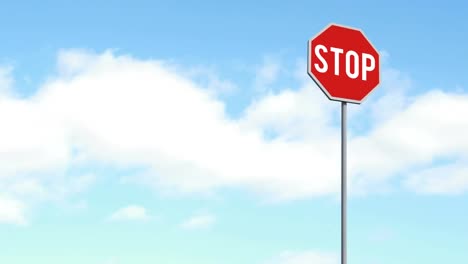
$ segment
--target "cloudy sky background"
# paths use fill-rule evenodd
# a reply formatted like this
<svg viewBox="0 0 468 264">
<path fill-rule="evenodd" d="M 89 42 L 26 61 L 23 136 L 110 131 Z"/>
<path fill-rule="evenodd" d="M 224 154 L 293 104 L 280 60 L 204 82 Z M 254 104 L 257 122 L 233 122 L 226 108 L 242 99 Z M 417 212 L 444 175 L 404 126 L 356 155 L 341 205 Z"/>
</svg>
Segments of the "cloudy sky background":
<svg viewBox="0 0 468 264">
<path fill-rule="evenodd" d="M 0 31 L 4 39 L 0 47 L 0 263 L 170 263 L 335 264 L 339 262 L 339 224 L 340 152 L 339 103 L 328 101 L 306 73 L 306 42 L 331 21 L 361 28 L 382 54 L 382 84 L 362 105 L 349 107 L 349 262 L 367 264 L 407 262 L 459 262 L 466 257 L 468 210 L 468 126 L 467 57 L 464 6 L 393 3 L 387 5 L 297 2 L 291 3 L 238 3 L 230 5 L 215 3 L 147 3 L 135 1 L 130 4 L 88 3 L 44 3 L 36 6 L 19 2 L 0 10 Z"/>
</svg>

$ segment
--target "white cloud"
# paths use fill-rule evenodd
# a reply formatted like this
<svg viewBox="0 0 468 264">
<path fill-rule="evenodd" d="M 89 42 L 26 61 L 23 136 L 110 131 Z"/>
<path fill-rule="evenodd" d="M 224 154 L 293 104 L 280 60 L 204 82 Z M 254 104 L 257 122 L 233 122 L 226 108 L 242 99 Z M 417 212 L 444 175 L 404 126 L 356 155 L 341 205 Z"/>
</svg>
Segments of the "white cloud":
<svg viewBox="0 0 468 264">
<path fill-rule="evenodd" d="M 12 224 L 21 225 L 27 225 L 26 215 L 25 217 L 26 206 L 22 202 L 8 197 L 0 196 L 0 223 Z"/>
<path fill-rule="evenodd" d="M 35 102 L 30 111 L 36 113 L 43 110 L 45 117 L 57 121 L 49 126 L 58 134 L 50 145 L 62 146 L 54 152 L 47 150 L 49 154 L 55 152 L 54 162 L 43 161 L 50 167 L 67 166 L 72 158 L 68 150 L 75 149 L 83 160 L 103 162 L 117 167 L 136 166 L 145 166 L 149 168 L 146 180 L 162 189 L 170 189 L 179 192 L 197 192 L 225 186 L 247 187 L 258 191 L 283 197 L 330 193 L 337 181 L 337 177 L 309 177 L 312 172 L 327 174 L 326 165 L 331 165 L 330 158 L 322 155 L 328 151 L 311 144 L 302 144 L 302 142 L 270 141 L 263 139 L 261 130 L 248 128 L 243 120 L 232 120 L 225 115 L 223 103 L 210 93 L 174 72 L 165 68 L 164 63 L 156 61 L 138 61 L 126 56 L 116 57 L 109 53 L 94 56 L 94 62 L 90 63 L 73 78 L 58 79 L 48 82 L 31 101 Z M 290 95 L 313 115 L 318 108 L 307 109 L 306 98 L 319 98 L 310 85 L 303 88 L 303 95 Z M 297 109 L 296 125 L 303 124 L 316 117 L 307 117 Z M 289 123 L 286 115 L 282 128 Z M 75 53 L 73 61 L 81 61 Z M 324 140 L 314 140 L 320 144 L 325 145 Z M 74 62 L 72 68 L 79 68 Z M 281 109 L 284 113 L 290 109 Z M 31 167 L 23 164 L 23 168 Z M 86 59 L 91 55 L 85 54 Z"/>
<path fill-rule="evenodd" d="M 262 63 L 261 65 L 257 67 L 256 72 L 254 84 L 255 87 L 261 91 L 263 91 L 267 90 L 268 86 L 278 79 L 279 74 L 281 69 L 279 60 L 275 58 L 269 56 L 264 58 Z"/>
<path fill-rule="evenodd" d="M 207 228 L 211 226 L 215 223 L 216 219 L 215 215 L 209 214 L 199 214 L 191 217 L 181 224 L 182 229 L 187 229 L 191 230 L 196 229 L 203 229 Z"/>
<path fill-rule="evenodd" d="M 237 91 L 238 88 L 235 83 L 225 79 L 221 79 L 213 67 L 202 66 L 194 67 L 189 68 L 175 65 L 171 66 L 184 76 L 186 75 L 188 77 L 196 83 L 201 86 L 215 95 L 223 95 L 232 94 Z"/>
<path fill-rule="evenodd" d="M 87 51 L 83 49 L 75 49 L 71 50 L 60 50 L 58 54 L 57 63 L 58 70 L 59 74 L 63 77 L 70 77 L 80 73 L 93 63 L 94 57 L 92 53 Z"/>
<path fill-rule="evenodd" d="M 149 219 L 150 218 L 148 214 L 147 215 L 147 211 L 143 206 L 135 205 L 130 205 L 119 209 L 112 214 L 109 219 L 112 221 L 145 221 Z"/>
<path fill-rule="evenodd" d="M 271 130 L 279 137 L 285 140 L 291 140 L 306 143 L 305 140 L 313 140 L 316 142 L 325 139 L 332 134 L 338 132 L 336 128 L 332 126 L 333 118 L 333 112 L 337 108 L 327 100 L 326 100 L 320 92 L 315 89 L 314 84 L 310 83 L 305 85 L 297 91 L 285 90 L 275 94 L 271 93 L 254 102 L 246 109 L 245 115 L 239 123 L 251 129 L 256 129 L 258 133 Z M 264 142 L 271 144 L 273 142 Z"/>
<path fill-rule="evenodd" d="M 0 190 L 7 195 L 26 201 L 30 201 L 34 203 L 46 201 L 55 201 L 59 202 L 68 197 L 82 192 L 89 188 L 94 182 L 96 178 L 94 174 L 72 175 L 65 175 L 51 174 L 53 175 L 34 174 L 31 172 L 30 174 L 22 175 L 13 175 L 0 180 Z"/>
<path fill-rule="evenodd" d="M 272 260 L 267 262 L 266 264 L 339 264 L 339 257 L 334 254 L 317 251 L 310 251 L 286 251 L 280 254 L 279 256 Z"/>
<path fill-rule="evenodd" d="M 460 118 L 452 113 L 461 113 L 468 112 L 468 95 L 455 94 L 438 91 L 431 91 L 417 98 L 414 102 L 367 135 L 354 138 L 350 144 L 350 170 L 360 184 L 366 184 L 375 181 L 382 181 L 399 173 L 409 174 L 418 169 L 432 168 L 432 163 L 438 159 L 450 157 L 461 158 L 468 156 L 468 141 L 465 135 L 468 133 L 468 119 Z M 450 181 L 450 175 L 443 178 Z M 419 188 L 415 184 L 413 188 Z"/>
<path fill-rule="evenodd" d="M 424 169 L 413 174 L 410 174 L 409 178 L 405 182 L 407 187 L 412 190 L 422 193 L 435 194 L 459 194 L 468 191 L 468 167 L 466 162 L 462 163 L 455 162 L 455 163 L 447 165 Z"/>
<path fill-rule="evenodd" d="M 328 101 L 311 80 L 304 79 L 299 89 L 266 94 L 254 101 L 237 120 L 226 115 L 224 103 L 213 92 L 187 78 L 165 62 L 152 60 L 138 60 L 128 56 L 116 56 L 111 52 L 97 54 L 76 50 L 60 52 L 58 62 L 58 75 L 50 79 L 32 97 L 20 99 L 8 95 L 0 96 L 0 147 L 0 192 L 16 197 L 48 197 L 63 185 L 70 186 L 59 193 L 74 193 L 85 188 L 71 186 L 88 186 L 94 180 L 89 176 L 66 175 L 74 168 L 82 168 L 95 164 L 102 164 L 115 169 L 144 168 L 139 180 L 162 191 L 181 193 L 202 193 L 228 187 L 247 189 L 274 199 L 291 199 L 336 194 L 339 189 L 339 104 Z M 468 113 L 468 98 L 467 94 L 433 91 L 408 99 L 406 92 L 411 83 L 395 73 L 385 84 L 389 92 L 357 108 L 357 116 L 376 115 L 368 120 L 370 127 L 364 134 L 349 135 L 349 172 L 352 189 L 366 191 L 398 174 L 416 173 L 415 168 L 430 169 L 433 160 L 448 156 L 457 159 L 468 156 L 468 121 L 455 113 Z M 278 70 L 265 70 L 265 78 L 271 82 Z M 385 99 L 396 86 L 402 87 L 389 99 Z M 424 182 L 414 180 L 413 189 L 424 186 Z M 454 181 L 450 175 L 439 180 Z M 454 188 L 441 184 L 449 193 Z M 393 101 L 398 101 L 398 107 L 392 108 Z M 355 118 L 352 123 L 363 122 Z"/>
<path fill-rule="evenodd" d="M 0 66 L 0 97 L 11 94 L 14 82 L 14 79 L 12 75 L 13 67 L 9 66 Z"/>
</svg>

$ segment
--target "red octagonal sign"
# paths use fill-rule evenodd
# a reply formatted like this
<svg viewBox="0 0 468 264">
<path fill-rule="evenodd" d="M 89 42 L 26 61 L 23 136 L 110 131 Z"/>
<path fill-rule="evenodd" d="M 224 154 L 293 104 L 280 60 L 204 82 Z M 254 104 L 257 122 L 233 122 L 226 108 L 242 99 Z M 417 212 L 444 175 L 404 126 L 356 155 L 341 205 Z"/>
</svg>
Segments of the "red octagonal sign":
<svg viewBox="0 0 468 264">
<path fill-rule="evenodd" d="M 380 82 L 380 67 L 379 54 L 366 37 L 361 30 L 334 24 L 331 24 L 308 42 L 308 73 L 330 100 L 341 101 L 360 104 Z"/>
</svg>

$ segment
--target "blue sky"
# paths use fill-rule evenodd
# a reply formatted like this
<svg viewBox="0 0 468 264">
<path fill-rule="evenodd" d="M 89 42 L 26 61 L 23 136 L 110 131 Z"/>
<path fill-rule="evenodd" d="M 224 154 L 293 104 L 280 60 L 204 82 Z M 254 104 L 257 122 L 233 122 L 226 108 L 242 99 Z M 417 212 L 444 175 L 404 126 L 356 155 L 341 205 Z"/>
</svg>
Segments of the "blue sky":
<svg viewBox="0 0 468 264">
<path fill-rule="evenodd" d="M 466 4 L 462 2 L 395 1 L 384 3 L 357 1 L 353 3 L 300 1 L 282 2 L 158 2 L 154 1 L 100 2 L 45 1 L 38 3 L 3 3 L 0 15 L 0 123 L 0 263 L 105 263 L 332 264 L 339 262 L 340 231 L 339 176 L 339 103 L 328 101 L 306 73 L 306 41 L 332 22 L 361 28 L 382 55 L 382 84 L 363 104 L 350 106 L 349 163 L 350 186 L 349 209 L 349 263 L 378 264 L 415 262 L 434 263 L 459 263 L 466 259 L 468 183 L 468 119 L 462 118 L 468 111 L 468 65 Z"/>
</svg>

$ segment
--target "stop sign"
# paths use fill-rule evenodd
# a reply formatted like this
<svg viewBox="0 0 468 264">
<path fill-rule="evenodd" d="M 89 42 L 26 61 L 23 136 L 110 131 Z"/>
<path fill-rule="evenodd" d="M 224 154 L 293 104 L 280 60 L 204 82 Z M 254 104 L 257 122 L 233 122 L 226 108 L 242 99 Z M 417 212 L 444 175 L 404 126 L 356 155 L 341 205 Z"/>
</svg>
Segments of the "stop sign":
<svg viewBox="0 0 468 264">
<path fill-rule="evenodd" d="M 380 75 L 379 54 L 366 37 L 361 30 L 334 24 L 331 24 L 316 36 L 309 40 L 308 45 L 308 73 L 330 100 L 341 101 L 360 104 L 380 82 Z"/>
</svg>

